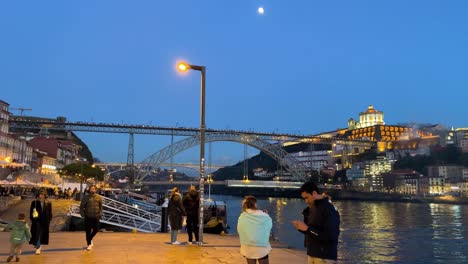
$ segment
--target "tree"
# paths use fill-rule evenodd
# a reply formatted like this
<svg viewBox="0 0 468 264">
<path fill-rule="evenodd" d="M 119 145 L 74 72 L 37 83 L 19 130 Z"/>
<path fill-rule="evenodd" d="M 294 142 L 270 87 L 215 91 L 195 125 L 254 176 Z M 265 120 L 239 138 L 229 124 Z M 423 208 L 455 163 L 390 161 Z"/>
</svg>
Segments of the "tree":
<svg viewBox="0 0 468 264">
<path fill-rule="evenodd" d="M 104 172 L 98 167 L 96 167 L 87 163 L 73 163 L 64 167 L 59 171 L 59 175 L 64 176 L 62 175 L 67 175 L 77 180 L 82 184 L 86 182 L 89 179 L 93 178 L 97 181 L 102 181 L 104 178 Z"/>
</svg>

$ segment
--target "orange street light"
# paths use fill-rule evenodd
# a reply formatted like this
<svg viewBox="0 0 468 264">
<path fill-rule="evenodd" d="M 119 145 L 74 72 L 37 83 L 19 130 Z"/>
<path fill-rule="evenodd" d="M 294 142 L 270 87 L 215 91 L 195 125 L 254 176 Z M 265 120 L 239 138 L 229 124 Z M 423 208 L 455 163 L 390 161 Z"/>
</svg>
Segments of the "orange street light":
<svg viewBox="0 0 468 264">
<path fill-rule="evenodd" d="M 189 69 L 190 68 L 188 64 L 184 62 L 180 62 L 182 63 L 178 63 L 177 68 L 179 71 L 184 72 L 188 71 Z"/>
<path fill-rule="evenodd" d="M 177 69 L 182 72 L 188 71 L 189 69 L 193 70 L 200 71 L 201 75 L 200 98 L 200 161 L 200 169 L 199 190 L 200 194 L 199 215 L 199 242 L 203 244 L 203 221 L 204 211 L 203 213 L 204 205 L 203 203 L 204 199 L 204 185 L 205 179 L 204 175 L 205 149 L 205 131 L 206 127 L 205 118 L 205 83 L 206 67 L 204 66 L 193 65 L 183 62 L 178 62 Z"/>
</svg>

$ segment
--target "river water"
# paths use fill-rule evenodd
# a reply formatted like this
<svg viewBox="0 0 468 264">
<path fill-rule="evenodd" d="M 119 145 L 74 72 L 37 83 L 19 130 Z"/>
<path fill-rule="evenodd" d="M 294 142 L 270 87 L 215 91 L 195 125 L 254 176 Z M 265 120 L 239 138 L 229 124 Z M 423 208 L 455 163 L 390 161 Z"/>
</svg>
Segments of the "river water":
<svg viewBox="0 0 468 264">
<path fill-rule="evenodd" d="M 341 231 L 338 254 L 340 262 L 345 263 L 468 263 L 468 205 L 428 204 L 379 202 L 335 201 L 335 206 L 340 210 L 341 220 Z M 303 249 L 303 235 L 295 230 L 290 222 L 296 219 L 303 219 L 300 213 L 306 205 L 301 199 L 271 198 L 259 198 L 257 204 L 259 208 L 268 210 L 273 222 L 273 234 L 281 242 L 285 243 L 294 248 Z M 211 198 L 226 201 L 228 208 L 228 222 L 230 233 L 236 233 L 237 219 L 241 211 L 242 197 L 216 195 Z"/>
</svg>

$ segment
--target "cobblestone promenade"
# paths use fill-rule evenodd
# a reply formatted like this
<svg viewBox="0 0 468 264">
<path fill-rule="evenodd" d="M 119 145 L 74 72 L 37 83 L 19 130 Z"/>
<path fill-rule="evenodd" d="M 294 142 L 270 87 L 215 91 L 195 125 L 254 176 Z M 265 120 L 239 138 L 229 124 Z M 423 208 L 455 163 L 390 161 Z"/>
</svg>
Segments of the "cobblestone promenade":
<svg viewBox="0 0 468 264">
<path fill-rule="evenodd" d="M 23 254 L 19 263 L 42 263 L 46 264 L 63 263 L 69 264 L 90 263 L 108 264 L 121 263 L 154 263 L 173 264 L 180 263 L 187 264 L 204 263 L 208 264 L 231 263 L 246 263 L 239 251 L 239 241 L 237 236 L 225 236 L 205 234 L 204 239 L 206 243 L 204 246 L 190 245 L 169 245 L 170 234 L 116 233 L 111 232 L 103 233 L 98 233 L 94 240 L 95 245 L 93 251 L 85 251 L 85 237 L 84 232 L 56 232 L 50 234 L 50 245 L 44 246 L 41 255 L 34 255 L 34 248 L 30 245 L 24 245 Z M 282 245 L 274 243 L 270 258 L 270 264 L 281 264 L 306 263 L 305 252 L 286 248 Z M 5 263 L 8 254 L 9 246 L 8 240 L 10 232 L 0 232 L 0 263 Z M 186 239 L 186 234 L 182 232 L 179 236 L 179 241 Z"/>
<path fill-rule="evenodd" d="M 239 237 L 231 235 L 224 236 L 204 234 L 205 245 L 201 246 L 184 244 L 180 245 L 169 245 L 170 233 L 158 233 L 154 234 L 115 232 L 99 232 L 94 240 L 94 251 L 85 251 L 85 232 L 50 232 L 50 245 L 44 246 L 41 255 L 34 255 L 35 251 L 31 245 L 24 245 L 20 263 L 48 264 L 61 263 L 71 264 L 88 263 L 110 264 L 119 263 L 150 263 L 173 264 L 180 263 L 187 264 L 204 263 L 208 264 L 237 263 L 242 264 L 246 262 L 239 252 Z M 273 250 L 270 255 L 270 264 L 287 264 L 306 263 L 306 255 L 304 251 L 289 249 L 283 244 L 272 243 Z M 68 206 L 73 201 L 63 200 L 52 200 L 54 213 L 54 218 L 51 224 L 51 230 L 56 231 L 63 230 Z M 24 200 L 2 213 L 1 218 L 7 221 L 11 221 L 15 219 L 18 212 L 28 212 L 31 200 Z M 9 232 L 0 232 L 0 263 L 5 263 L 9 249 Z M 187 240 L 187 233 L 180 233 L 178 239 L 182 242 Z"/>
</svg>

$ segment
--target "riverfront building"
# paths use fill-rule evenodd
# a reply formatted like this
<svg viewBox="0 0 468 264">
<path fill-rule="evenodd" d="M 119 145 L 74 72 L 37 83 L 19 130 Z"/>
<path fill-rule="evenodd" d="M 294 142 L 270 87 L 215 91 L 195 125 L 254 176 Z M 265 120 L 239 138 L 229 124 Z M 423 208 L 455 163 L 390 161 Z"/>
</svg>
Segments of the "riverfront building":
<svg viewBox="0 0 468 264">
<path fill-rule="evenodd" d="M 24 167 L 30 164 L 32 159 L 32 148 L 28 145 L 25 137 L 18 134 L 14 134 L 10 133 L 9 128 L 9 118 L 11 114 L 9 111 L 9 105 L 7 102 L 0 100 L 0 166 L 5 167 L 15 168 Z"/>
</svg>

